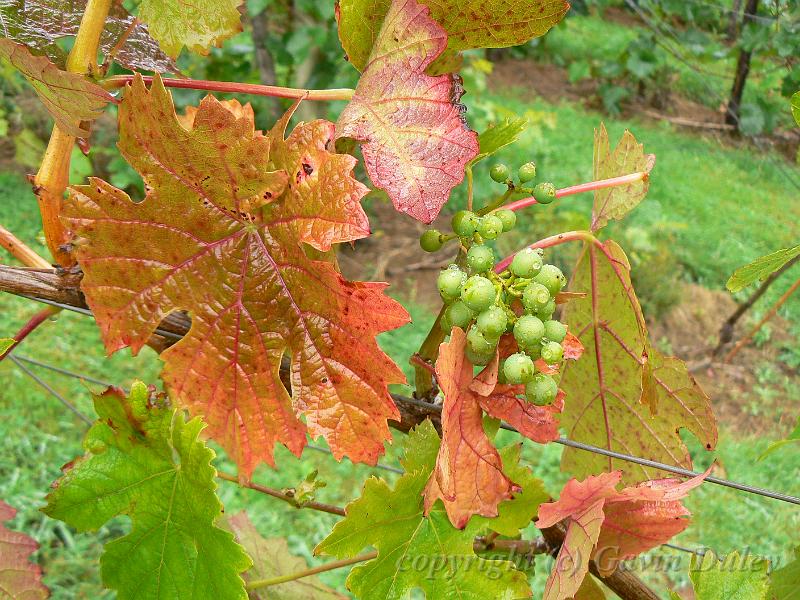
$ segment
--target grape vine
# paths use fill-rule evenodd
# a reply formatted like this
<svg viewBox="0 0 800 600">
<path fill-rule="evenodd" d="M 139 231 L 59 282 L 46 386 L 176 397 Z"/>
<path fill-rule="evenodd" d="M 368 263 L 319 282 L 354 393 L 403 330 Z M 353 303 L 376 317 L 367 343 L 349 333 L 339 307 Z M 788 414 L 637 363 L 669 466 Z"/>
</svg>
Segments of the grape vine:
<svg viewBox="0 0 800 600">
<path fill-rule="evenodd" d="M 527 126 L 524 119 L 506 119 L 477 134 L 460 104 L 462 51 L 522 44 L 549 31 L 570 8 L 564 0 L 508 1 L 338 0 L 336 17 L 344 54 L 360 75 L 355 89 L 310 90 L 175 77 L 180 52 L 204 53 L 240 30 L 239 0 L 216 0 L 190 7 L 175 0 L 142 0 L 135 15 L 110 0 L 85 0 L 66 7 L 49 0 L 2 5 L 0 55 L 31 83 L 56 124 L 34 184 L 51 262 L 0 227 L 1 245 L 31 270 L 0 267 L 0 290 L 82 309 L 95 317 L 108 353 L 150 345 L 160 353 L 164 391 L 138 381 L 127 391 L 114 387 L 93 396 L 96 417 L 84 440 L 84 454 L 65 466 L 41 510 L 83 535 L 124 514 L 131 522 L 123 534 L 115 526 L 100 560 L 103 584 L 122 598 L 198 598 L 295 597 L 342 597 L 311 577 L 328 569 L 351 567 L 346 587 L 359 598 L 405 598 L 419 588 L 431 599 L 532 597 L 531 562 L 521 564 L 515 552 L 556 557 L 543 590 L 544 600 L 604 597 L 599 580 L 625 599 L 656 598 L 655 592 L 619 564 L 668 541 L 691 524 L 682 501 L 711 471 L 684 480 L 607 455 L 564 451 L 561 468 L 571 476 L 562 490 L 550 490 L 521 459 L 521 440 L 546 445 L 565 433 L 568 439 L 690 470 L 693 460 L 679 430 L 686 429 L 709 451 L 718 441 L 711 403 L 680 359 L 664 355 L 652 345 L 624 251 L 602 231 L 611 220 L 621 220 L 645 198 L 655 160 L 627 130 L 613 150 L 604 126 L 595 131 L 593 181 L 563 188 L 538 179 L 536 163 L 490 165 L 485 172 L 502 192 L 478 208 L 472 182 L 479 163 L 514 143 Z M 404 326 L 411 318 L 382 282 L 349 280 L 338 266 L 336 245 L 361 241 L 373 231 L 362 203 L 370 190 L 358 177 L 356 144 L 371 185 L 385 192 L 400 218 L 431 224 L 447 206 L 450 230 L 426 229 L 418 240 L 424 253 L 451 252 L 452 261 L 435 276 L 442 310 L 418 351 L 408 358 L 414 369 L 414 399 L 398 397 L 389 386 L 405 382 L 402 371 L 377 344 L 377 335 Z M 393 483 L 374 477 L 364 483 L 362 495 L 343 508 L 318 501 L 316 472 L 295 488 L 272 490 L 253 481 L 261 463 L 279 469 L 277 445 L 300 457 L 310 440 L 323 438 L 335 458 L 376 465 L 391 437 L 390 427 L 404 431 L 402 473 Z M 246 514 L 224 516 L 217 480 L 341 518 L 314 551 L 339 559 L 311 569 L 284 541 L 263 539 Z M 94 121 L 112 106 L 118 120 L 120 153 L 145 183 L 141 199 L 97 177 L 67 188 L 72 146 L 88 147 Z M 502 258 L 498 242 L 519 241 L 524 221 L 557 200 L 592 191 L 594 200 L 587 229 L 553 234 Z M 46 598 L 39 569 L 28 560 L 35 543 L 0 526 L 0 587 L 13 597 Z M 220 92 L 294 99 L 295 103 L 266 131 L 257 130 L 253 108 L 237 99 L 217 99 Z M 335 123 L 321 119 L 289 125 L 302 102 L 346 101 Z M 567 243 L 582 244 L 580 259 L 568 275 L 545 259 L 545 250 Z M 37 312 L 23 329 L 0 340 L 1 361 L 60 307 Z M 171 87 L 211 91 L 198 105 L 176 112 Z M 717 598 L 705 591 L 717 575 L 691 575 L 698 600 Z M 447 201 L 464 182 L 466 208 L 453 212 Z M 765 568 L 740 585 L 771 589 Z M 778 590 L 799 568 L 791 564 L 774 578 Z M 0 521 L 10 520 L 15 510 L 0 501 Z M 67 56 L 55 40 L 76 37 Z M 236 473 L 216 469 L 224 458 L 236 464 Z M 497 433 L 501 427 L 515 430 L 515 444 Z"/>
</svg>

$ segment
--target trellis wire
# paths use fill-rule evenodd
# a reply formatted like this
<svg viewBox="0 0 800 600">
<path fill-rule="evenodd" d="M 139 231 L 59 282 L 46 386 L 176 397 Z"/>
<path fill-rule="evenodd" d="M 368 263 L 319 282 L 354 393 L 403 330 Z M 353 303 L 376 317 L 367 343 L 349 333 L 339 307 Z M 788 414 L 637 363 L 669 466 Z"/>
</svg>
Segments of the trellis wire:
<svg viewBox="0 0 800 600">
<path fill-rule="evenodd" d="M 626 454 L 560 437 L 553 441 L 562 445 L 602 455 L 624 461 L 665 471 L 674 474 L 691 478 L 702 474 L 697 472 L 652 460 Z M 787 494 L 711 476 L 707 476 L 703 481 L 745 492 L 793 504 L 800 505 L 800 498 Z M 31 300 L 38 301 L 89 316 L 94 316 L 91 310 L 29 296 L 20 296 Z M 416 405 L 424 409 L 441 412 L 441 406 L 411 398 L 403 398 L 406 403 Z M 155 332 L 161 335 L 167 334 L 179 338 L 183 336 L 155 328 Z M 518 433 L 516 429 L 504 423 L 500 427 Z M 385 470 L 395 470 L 393 466 Z M 8 356 L 13 360 L 14 356 Z"/>
</svg>

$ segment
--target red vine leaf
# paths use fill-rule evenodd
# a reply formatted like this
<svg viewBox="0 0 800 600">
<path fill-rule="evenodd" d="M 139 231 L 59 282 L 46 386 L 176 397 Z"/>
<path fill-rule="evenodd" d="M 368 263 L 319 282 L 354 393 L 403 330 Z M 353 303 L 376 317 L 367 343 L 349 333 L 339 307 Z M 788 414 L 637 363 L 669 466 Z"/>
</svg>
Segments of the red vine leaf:
<svg viewBox="0 0 800 600">
<path fill-rule="evenodd" d="M 24 600 L 33 600 L 47 598 L 50 592 L 41 582 L 41 568 L 30 560 L 31 555 L 37 550 L 38 546 L 34 540 L 25 534 L 11 531 L 1 524 L 14 518 L 17 511 L 4 502 L 0 500 L 0 592 L 4 598 Z"/>
<path fill-rule="evenodd" d="M 57 43 L 60 38 L 77 35 L 81 20 L 86 8 L 86 0 L 71 0 L 65 3 L 58 0 L 5 0 L 0 6 L 0 19 L 3 25 L 3 35 L 30 48 L 44 53 L 56 64 L 63 67 L 66 61 L 66 53 Z M 114 60 L 130 70 L 145 70 L 157 72 L 178 72 L 177 64 L 159 48 L 158 44 L 150 35 L 146 25 L 128 13 L 121 2 L 113 2 L 100 37 L 99 49 L 104 54 L 108 54 L 112 48 L 116 49 Z"/>
<path fill-rule="evenodd" d="M 64 220 L 78 236 L 77 256 L 84 272 L 82 288 L 96 317 L 109 353 L 129 345 L 137 353 L 164 316 L 175 310 L 189 310 L 193 320 L 188 335 L 161 355 L 165 362 L 163 377 L 172 397 L 208 422 L 210 435 L 221 442 L 247 478 L 261 460 L 273 464 L 273 447 L 278 441 L 298 455 L 306 443 L 306 426 L 312 437 L 324 436 L 336 457 L 375 463 L 389 434 L 386 420 L 400 416 L 387 391 L 387 383 L 404 381 L 400 369 L 376 346 L 375 335 L 408 322 L 407 312 L 383 293 L 386 284 L 346 281 L 331 261 L 312 260 L 303 249 L 304 241 L 320 248 L 355 239 L 363 217 L 357 202 L 366 190 L 352 178 L 353 158 L 335 156 L 323 151 L 332 130 L 320 122 L 299 125 L 285 141 L 282 126 L 265 137 L 255 132 L 251 119 L 238 117 L 210 95 L 201 102 L 190 131 L 179 124 L 169 95 L 158 78 L 149 92 L 138 76 L 120 103 L 120 149 L 145 180 L 148 193 L 143 202 L 134 203 L 125 193 L 100 180 L 73 189 Z M 350 212 L 327 232 L 310 221 L 305 204 L 323 197 L 333 209 Z M 285 353 L 290 360 L 291 398 L 278 372 Z M 323 192 L 321 174 L 338 169 L 337 176 L 325 179 Z"/>
<path fill-rule="evenodd" d="M 590 476 L 583 481 L 572 479 L 565 486 L 556 502 L 540 505 L 536 525 L 540 528 L 550 527 L 563 520 L 567 520 L 567 533 L 545 588 L 544 600 L 562 600 L 574 596 L 588 571 L 590 559 L 594 560 L 601 575 L 609 575 L 616 569 L 620 562 L 665 543 L 688 526 L 690 520 L 682 518 L 690 514 L 680 501 L 692 489 L 700 485 L 711 470 L 684 482 L 673 479 L 652 480 L 617 492 L 616 487 L 622 477 L 619 471 Z"/>
<path fill-rule="evenodd" d="M 616 148 L 611 152 L 606 128 L 602 123 L 599 130 L 595 130 L 594 164 L 593 179 L 598 180 L 640 172 L 650 173 L 655 163 L 655 155 L 644 153 L 642 144 L 638 143 L 630 131 L 626 130 Z M 591 228 L 594 232 L 603 227 L 612 219 L 621 219 L 643 200 L 649 188 L 649 178 L 645 177 L 641 180 L 621 186 L 611 187 L 594 191 L 594 200 Z"/>
<path fill-rule="evenodd" d="M 463 180 L 465 165 L 479 152 L 477 135 L 466 127 L 458 101 L 463 90 L 453 75 L 427 76 L 424 69 L 445 50 L 448 35 L 429 15 L 430 10 L 414 0 L 394 0 L 386 16 L 352 100 L 341 114 L 337 123 L 337 137 L 360 140 L 366 168 L 372 183 L 386 191 L 397 209 L 427 224 L 436 217 L 449 196 L 451 189 Z"/>
<path fill-rule="evenodd" d="M 450 341 L 441 345 L 436 366 L 437 379 L 445 398 L 442 413 L 442 440 L 435 466 L 424 491 L 425 514 L 429 513 L 437 499 L 442 500 L 450 520 L 455 527 L 463 530 L 472 515 L 479 514 L 486 517 L 498 516 L 498 504 L 520 489 L 504 473 L 500 455 L 484 431 L 479 396 L 469 388 L 473 378 L 473 367 L 464 356 L 466 337 L 461 329 L 453 327 Z"/>
<path fill-rule="evenodd" d="M 62 71 L 46 57 L 33 55 L 27 47 L 7 39 L 0 38 L 0 58 L 5 59 L 23 75 L 33 87 L 42 102 L 64 132 L 77 137 L 82 137 L 88 135 L 88 129 L 79 122 L 90 121 L 99 117 L 106 104 L 114 99 L 106 90 L 79 74 Z"/>
<path fill-rule="evenodd" d="M 446 52 L 434 64 L 431 70 L 437 73 L 445 72 L 460 60 L 459 51 L 475 48 L 497 48 L 519 45 L 544 34 L 564 17 L 569 7 L 567 0 L 535 0 L 522 3 L 509 0 L 420 0 L 430 8 L 432 18 L 443 27 L 449 38 Z M 391 0 L 339 0 L 337 14 L 339 36 L 348 59 L 358 70 L 363 71 L 391 5 Z"/>
<path fill-rule="evenodd" d="M 565 305 L 564 320 L 586 349 L 582 360 L 564 363 L 560 386 L 567 394 L 567 402 L 560 421 L 570 439 L 687 468 L 691 468 L 691 458 L 677 431 L 685 427 L 710 448 L 716 443 L 716 429 L 708 399 L 695 385 L 680 381 L 680 361 L 659 359 L 650 347 L 641 310 L 630 280 L 630 266 L 622 249 L 612 241 L 602 244 L 589 244 L 578 261 L 571 285 L 576 291 L 588 291 L 588 297 L 574 300 Z M 659 471 L 618 460 L 566 448 L 562 460 L 562 468 L 579 477 L 604 471 L 621 470 L 626 484 L 657 477 Z M 657 397 L 657 411 L 651 410 L 653 396 Z"/>
</svg>

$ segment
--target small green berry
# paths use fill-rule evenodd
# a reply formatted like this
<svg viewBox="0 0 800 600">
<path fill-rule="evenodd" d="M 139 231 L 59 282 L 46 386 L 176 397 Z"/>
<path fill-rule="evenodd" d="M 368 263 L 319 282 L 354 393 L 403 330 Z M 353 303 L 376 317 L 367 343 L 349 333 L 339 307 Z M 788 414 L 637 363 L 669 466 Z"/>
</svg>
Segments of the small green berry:
<svg viewBox="0 0 800 600">
<path fill-rule="evenodd" d="M 483 238 L 491 240 L 497 238 L 503 231 L 503 223 L 500 218 L 492 214 L 481 217 L 478 232 Z"/>
<path fill-rule="evenodd" d="M 479 224 L 479 217 L 472 211 L 463 210 L 455 213 L 452 219 L 451 223 L 453 231 L 460 237 L 470 237 L 477 231 Z"/>
<path fill-rule="evenodd" d="M 490 177 L 496 182 L 501 183 L 505 183 L 508 179 L 509 175 L 509 171 L 508 167 L 504 164 L 498 163 L 491 167 L 490 172 Z"/>
<path fill-rule="evenodd" d="M 556 308 L 556 303 L 552 297 L 549 302 L 538 310 L 535 311 L 535 315 L 541 319 L 544 322 L 552 319 L 552 317 L 555 312 Z"/>
<path fill-rule="evenodd" d="M 476 275 L 472 275 L 464 284 L 461 289 L 461 299 L 467 307 L 476 312 L 481 312 L 485 310 L 494 303 L 496 294 L 494 286 L 490 280 L 482 276 Z"/>
<path fill-rule="evenodd" d="M 542 406 L 551 404 L 555 399 L 558 393 L 558 385 L 552 377 L 541 373 L 537 373 L 530 382 L 526 383 L 525 394 L 527 400 L 535 405 Z"/>
<path fill-rule="evenodd" d="M 497 346 L 498 340 L 488 338 L 476 327 L 471 327 L 467 333 L 466 339 L 467 343 L 467 347 L 477 354 L 484 355 L 493 353 Z"/>
<path fill-rule="evenodd" d="M 542 345 L 541 356 L 544 361 L 549 364 L 555 364 L 562 360 L 563 356 L 563 347 L 557 342 L 551 341 Z"/>
<path fill-rule="evenodd" d="M 567 332 L 567 326 L 559 321 L 549 320 L 544 323 L 544 337 L 549 340 L 560 343 L 565 339 Z"/>
<path fill-rule="evenodd" d="M 551 183 L 547 182 L 543 182 L 536 185 L 533 191 L 533 195 L 538 204 L 550 204 L 556 197 L 556 187 Z"/>
<path fill-rule="evenodd" d="M 540 319 L 532 315 L 523 315 L 517 321 L 513 329 L 514 336 L 520 347 L 524 348 L 535 345 L 540 343 L 544 335 L 545 330 L 544 325 Z"/>
<path fill-rule="evenodd" d="M 488 271 L 494 266 L 495 258 L 494 253 L 492 249 L 482 244 L 474 244 L 469 249 L 466 257 L 467 263 L 473 272 L 479 273 Z"/>
<path fill-rule="evenodd" d="M 441 249 L 443 245 L 443 242 L 441 238 L 441 233 L 435 229 L 424 231 L 420 238 L 420 247 L 426 252 L 435 252 Z"/>
<path fill-rule="evenodd" d="M 503 225 L 503 232 L 507 232 L 511 230 L 515 227 L 516 223 L 516 214 L 510 210 L 502 209 L 494 212 L 493 214 L 498 217 L 501 221 Z"/>
<path fill-rule="evenodd" d="M 451 265 L 446 269 L 442 270 L 439 275 L 437 281 L 437 286 L 441 296 L 445 302 L 449 302 L 459 297 L 462 287 L 466 281 L 467 275 L 455 265 Z"/>
<path fill-rule="evenodd" d="M 515 255 L 510 266 L 511 272 L 518 277 L 527 279 L 534 278 L 541 270 L 543 263 L 541 255 L 538 251 L 530 248 L 525 248 Z"/>
<path fill-rule="evenodd" d="M 534 162 L 529 162 L 522 165 L 519 169 L 518 175 L 520 182 L 524 183 L 529 181 L 535 178 L 536 174 L 536 166 Z"/>
<path fill-rule="evenodd" d="M 512 384 L 521 384 L 526 383 L 532 379 L 534 375 L 535 367 L 533 362 L 530 357 L 522 353 L 516 353 L 506 358 L 503 367 L 503 372 L 508 382 Z"/>
<path fill-rule="evenodd" d="M 477 327 L 484 336 L 490 339 L 498 339 L 506 330 L 508 319 L 505 310 L 497 306 L 492 306 L 478 315 L 476 322 Z"/>
<path fill-rule="evenodd" d="M 546 287 L 552 296 L 554 296 L 563 289 L 567 282 L 566 278 L 561 270 L 554 265 L 547 264 L 542 266 L 542 267 L 538 274 L 534 277 L 534 281 L 541 284 Z"/>
<path fill-rule="evenodd" d="M 546 287 L 536 282 L 532 282 L 524 289 L 522 297 L 522 304 L 527 311 L 533 313 L 537 312 L 545 308 L 551 299 L 550 294 Z"/>
<path fill-rule="evenodd" d="M 469 309 L 462 301 L 455 301 L 445 310 L 445 316 L 450 326 L 448 330 L 454 326 L 462 329 L 466 329 L 474 318 L 474 312 Z"/>
</svg>

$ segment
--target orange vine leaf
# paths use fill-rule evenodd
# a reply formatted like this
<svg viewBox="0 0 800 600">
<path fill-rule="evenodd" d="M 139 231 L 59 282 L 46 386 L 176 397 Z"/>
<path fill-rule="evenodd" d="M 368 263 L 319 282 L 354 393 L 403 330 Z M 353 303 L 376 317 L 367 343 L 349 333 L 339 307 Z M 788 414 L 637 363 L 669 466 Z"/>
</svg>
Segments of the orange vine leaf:
<svg viewBox="0 0 800 600">
<path fill-rule="evenodd" d="M 653 480 L 617 491 L 616 487 L 623 475 L 618 471 L 591 476 L 582 481 L 572 479 L 565 485 L 557 501 L 539 506 L 537 525 L 540 529 L 550 527 L 566 519 L 567 532 L 546 585 L 543 600 L 562 600 L 574 596 L 588 571 L 590 560 L 594 560 L 600 574 L 606 577 L 615 571 L 620 562 L 665 543 L 689 526 L 689 512 L 680 501 L 693 489 L 701 484 L 711 469 L 687 481 L 672 479 Z"/>
<path fill-rule="evenodd" d="M 327 439 L 335 457 L 375 464 L 389 435 L 387 419 L 399 417 L 386 385 L 404 380 L 401 370 L 378 348 L 375 335 L 409 322 L 405 309 L 384 294 L 385 283 L 350 282 L 341 276 L 332 257 L 310 258 L 305 243 L 320 250 L 367 235 L 367 223 L 359 202 L 367 190 L 351 176 L 356 159 L 325 150 L 334 132 L 330 122 L 302 123 L 284 140 L 285 118 L 267 136 L 255 131 L 250 112 L 206 96 L 187 129 L 176 118 L 170 95 L 157 77 L 149 91 L 139 76 L 127 90 L 120 106 L 120 150 L 144 178 L 148 194 L 140 204 L 100 179 L 72 189 L 72 199 L 65 211 L 65 221 L 77 237 L 77 256 L 85 274 L 81 286 L 97 319 L 108 353 L 127 346 L 137 353 L 164 316 L 177 309 L 191 313 L 192 329 L 181 341 L 163 352 L 163 378 L 172 397 L 208 423 L 210 435 L 224 445 L 246 479 L 261 460 L 274 465 L 273 446 L 280 442 L 299 455 L 306 443 L 306 433 Z M 290 360 L 291 397 L 279 373 L 284 353 Z"/>
<path fill-rule="evenodd" d="M 64 132 L 77 137 L 88 135 L 88 128 L 79 122 L 93 120 L 100 116 L 103 109 L 113 98 L 108 92 L 82 75 L 61 70 L 45 56 L 35 56 L 25 45 L 16 43 L 8 39 L 0 38 L 0 57 L 6 60 L 22 74 L 32 86 L 44 105 Z"/>
<path fill-rule="evenodd" d="M 442 414 L 442 441 L 434 469 L 424 491 L 425 501 L 425 514 L 429 513 L 437 499 L 442 500 L 450 520 L 455 527 L 463 530 L 472 515 L 479 514 L 486 517 L 498 516 L 498 504 L 520 489 L 504 474 L 501 457 L 484 430 L 480 396 L 470 388 L 473 378 L 473 367 L 465 357 L 464 352 L 467 337 L 461 329 L 453 327 L 450 341 L 441 344 L 436 365 L 436 376 L 445 399 Z"/>
<path fill-rule="evenodd" d="M 37 550 L 38 546 L 36 542 L 27 535 L 7 529 L 2 523 L 14 518 L 17 511 L 4 502 L 0 500 L 0 592 L 6 597 L 15 599 L 34 600 L 47 598 L 49 594 L 48 588 L 43 585 L 41 581 L 42 574 L 39 566 L 30 560 L 31 555 Z"/>
<path fill-rule="evenodd" d="M 479 151 L 477 135 L 466 126 L 459 101 L 463 89 L 454 75 L 428 76 L 423 71 L 447 48 L 447 33 L 430 16 L 430 10 L 415 0 L 394 0 L 378 34 L 368 62 L 351 101 L 341 114 L 337 123 L 337 137 L 355 139 L 361 142 L 366 169 L 373 184 L 386 191 L 397 209 L 425 223 L 433 221 L 449 197 L 451 189 L 463 180 L 466 165 Z"/>
</svg>

